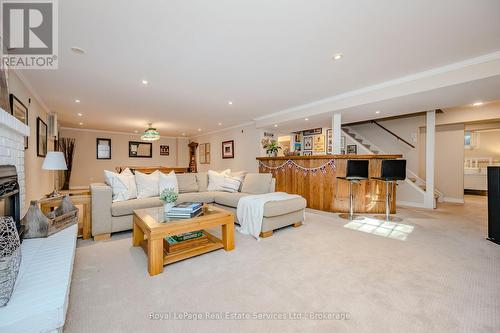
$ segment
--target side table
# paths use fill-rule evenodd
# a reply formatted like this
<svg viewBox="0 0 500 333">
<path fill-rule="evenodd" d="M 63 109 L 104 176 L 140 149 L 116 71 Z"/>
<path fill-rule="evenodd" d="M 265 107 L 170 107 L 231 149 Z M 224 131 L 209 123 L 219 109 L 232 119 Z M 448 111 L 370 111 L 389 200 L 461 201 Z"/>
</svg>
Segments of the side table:
<svg viewBox="0 0 500 333">
<path fill-rule="evenodd" d="M 69 195 L 72 203 L 79 208 L 78 223 L 78 236 L 84 239 L 91 239 L 92 224 L 91 217 L 92 219 L 91 208 L 91 194 L 89 189 L 83 189 L 81 190 L 65 190 L 59 191 L 60 195 L 59 196 L 47 198 L 45 197 L 39 200 L 41 211 L 45 214 L 55 209 L 60 203 L 64 195 Z"/>
</svg>

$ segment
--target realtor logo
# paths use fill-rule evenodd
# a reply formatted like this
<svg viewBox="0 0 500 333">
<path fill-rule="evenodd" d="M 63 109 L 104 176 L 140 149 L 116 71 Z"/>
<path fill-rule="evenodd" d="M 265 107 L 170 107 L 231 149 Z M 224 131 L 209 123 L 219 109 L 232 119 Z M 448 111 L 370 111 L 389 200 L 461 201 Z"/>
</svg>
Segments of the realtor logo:
<svg viewBox="0 0 500 333">
<path fill-rule="evenodd" d="M 2 67 L 6 66 L 10 68 L 25 69 L 57 69 L 57 0 L 34 0 L 28 1 L 0 0 L 1 6 L 1 15 L 2 21 L 1 30 L 2 42 Z"/>
</svg>

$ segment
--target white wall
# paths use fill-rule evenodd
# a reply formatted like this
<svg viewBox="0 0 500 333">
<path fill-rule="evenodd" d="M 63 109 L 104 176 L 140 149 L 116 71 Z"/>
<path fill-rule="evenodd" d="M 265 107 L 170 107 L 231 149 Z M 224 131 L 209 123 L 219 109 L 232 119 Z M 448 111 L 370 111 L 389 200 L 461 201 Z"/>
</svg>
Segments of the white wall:
<svg viewBox="0 0 500 333">
<path fill-rule="evenodd" d="M 256 157 L 260 156 L 264 156 L 264 152 L 261 146 L 261 141 L 263 137 L 264 130 L 256 128 L 254 124 L 244 126 L 198 136 L 191 138 L 191 140 L 200 144 L 206 143 L 210 143 L 211 153 L 210 164 L 199 164 L 199 154 L 197 153 L 199 171 L 230 169 L 234 171 L 239 171 L 258 172 L 258 166 Z M 234 140 L 234 158 L 230 159 L 222 159 L 222 141 Z"/>
<path fill-rule="evenodd" d="M 28 109 L 28 124 L 30 131 L 28 149 L 24 151 L 25 175 L 25 181 L 26 191 L 25 196 L 24 209 L 27 209 L 31 200 L 39 200 L 46 194 L 52 192 L 53 186 L 54 173 L 49 171 L 42 170 L 42 166 L 44 158 L 37 156 L 36 141 L 36 120 L 39 116 L 47 125 L 47 113 L 49 110 L 44 107 L 31 90 L 20 78 L 13 70 L 9 71 L 8 83 L 9 93 L 13 93 Z M 53 142 L 52 138 L 48 138 L 48 151 L 53 151 Z M 31 98 L 31 104 L 28 103 Z"/>
<path fill-rule="evenodd" d="M 402 154 L 407 161 L 408 169 L 418 174 L 421 178 L 425 179 L 425 115 L 419 115 L 414 117 L 409 117 L 380 121 L 379 123 L 415 146 L 414 149 L 399 140 L 376 125 L 370 123 L 351 126 L 354 130 L 380 148 L 386 153 L 393 154 Z M 441 125 L 436 127 L 436 162 L 435 187 L 444 194 L 445 200 L 463 202 L 463 182 L 464 172 L 463 168 L 464 152 L 463 146 L 464 128 L 464 123 L 449 125 Z M 441 117 L 441 124 L 455 117 L 444 121 Z"/>
<path fill-rule="evenodd" d="M 478 142 L 477 146 L 472 149 L 465 149 L 465 158 L 491 158 L 494 160 L 500 160 L 500 128 L 495 130 L 480 131 L 477 133 L 478 137 Z"/>
<path fill-rule="evenodd" d="M 70 187 L 75 188 L 87 186 L 92 182 L 104 182 L 103 173 L 104 170 L 110 170 L 114 171 L 117 166 L 156 166 L 181 167 L 187 167 L 189 163 L 188 138 L 163 138 L 153 142 L 153 154 L 152 158 L 130 158 L 128 154 L 128 141 L 140 141 L 140 135 L 136 135 L 123 133 L 64 128 L 60 128 L 60 137 L 75 138 L 76 142 L 72 173 L 70 181 Z M 111 139 L 112 160 L 98 160 L 96 157 L 96 138 L 107 138 Z M 169 156 L 159 156 L 160 145 L 168 145 L 170 152 Z"/>
<path fill-rule="evenodd" d="M 419 166 L 419 145 L 418 138 L 419 128 L 425 125 L 425 116 L 419 116 L 379 121 L 381 125 L 390 130 L 415 146 L 415 148 L 410 147 L 375 124 L 369 123 L 351 126 L 355 131 L 388 154 L 402 154 L 407 161 L 407 167 L 414 172 L 418 172 Z"/>
</svg>

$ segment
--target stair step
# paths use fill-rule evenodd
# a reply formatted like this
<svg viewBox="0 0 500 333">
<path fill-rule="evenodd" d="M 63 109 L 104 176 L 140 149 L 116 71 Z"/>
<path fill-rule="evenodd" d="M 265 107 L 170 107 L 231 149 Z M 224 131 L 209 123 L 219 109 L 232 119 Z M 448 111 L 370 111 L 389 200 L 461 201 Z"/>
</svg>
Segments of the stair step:
<svg viewBox="0 0 500 333">
<path fill-rule="evenodd" d="M 376 155 L 379 154 L 379 151 L 375 150 L 371 150 L 372 153 Z"/>
<path fill-rule="evenodd" d="M 416 182 L 416 178 L 412 177 L 408 177 L 409 180 L 415 183 Z"/>
<path fill-rule="evenodd" d="M 424 185 L 419 185 L 419 189 L 420 188 L 425 191 L 426 191 L 426 186 Z M 434 197 L 435 199 L 439 198 L 439 194 L 435 193 L 434 192 Z"/>
<path fill-rule="evenodd" d="M 370 149 L 371 145 L 367 144 L 363 144 L 363 145 L 365 148 Z"/>
</svg>

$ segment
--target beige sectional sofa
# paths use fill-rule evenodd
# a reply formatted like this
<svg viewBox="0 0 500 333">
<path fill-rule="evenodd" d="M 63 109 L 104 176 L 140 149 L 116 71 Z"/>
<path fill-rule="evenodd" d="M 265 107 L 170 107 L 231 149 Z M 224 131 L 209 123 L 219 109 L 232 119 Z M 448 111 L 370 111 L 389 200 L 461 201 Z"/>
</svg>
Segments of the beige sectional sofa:
<svg viewBox="0 0 500 333">
<path fill-rule="evenodd" d="M 192 201 L 210 203 L 229 210 L 235 211 L 240 198 L 248 195 L 275 192 L 275 180 L 270 174 L 250 173 L 246 174 L 239 191 L 234 193 L 207 190 L 208 184 L 208 176 L 206 172 L 194 173 L 176 174 L 179 187 L 179 196 L 177 202 Z M 92 234 L 95 240 L 107 239 L 111 233 L 132 229 L 133 210 L 144 208 L 159 207 L 164 204 L 158 197 L 142 198 L 116 202 L 112 202 L 112 190 L 110 186 L 100 183 L 95 183 L 90 185 L 92 198 Z M 303 222 L 306 203 L 305 199 L 301 197 L 280 201 L 267 202 L 264 207 L 264 216 L 261 236 L 266 237 L 272 235 L 273 230 L 290 225 L 298 226 Z"/>
</svg>

